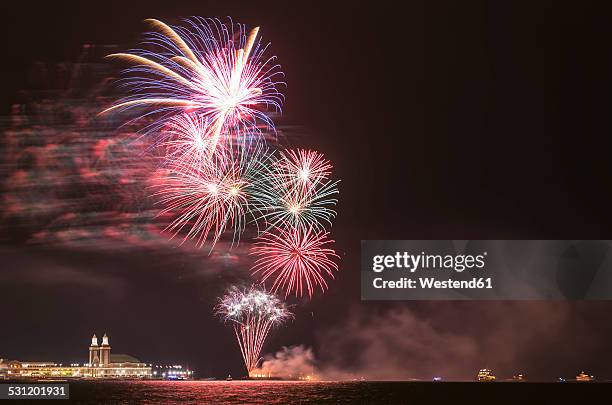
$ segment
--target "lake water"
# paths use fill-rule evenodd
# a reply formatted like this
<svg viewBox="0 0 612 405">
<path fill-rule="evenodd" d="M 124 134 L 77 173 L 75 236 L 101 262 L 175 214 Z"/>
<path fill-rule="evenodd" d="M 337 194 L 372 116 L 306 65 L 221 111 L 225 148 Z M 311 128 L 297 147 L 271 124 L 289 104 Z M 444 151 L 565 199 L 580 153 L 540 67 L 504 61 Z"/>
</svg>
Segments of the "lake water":
<svg viewBox="0 0 612 405">
<path fill-rule="evenodd" d="M 277 381 L 80 381 L 70 383 L 70 403 L 93 404 L 132 404 L 136 403 L 155 404 L 357 404 L 418 404 L 441 403 L 534 403 L 537 398 L 545 399 L 547 403 L 586 403 L 589 399 L 609 393 L 612 385 L 600 383 L 508 383 L 400 382 L 299 382 Z M 53 402 L 65 404 L 69 401 L 43 401 L 43 405 Z"/>
</svg>

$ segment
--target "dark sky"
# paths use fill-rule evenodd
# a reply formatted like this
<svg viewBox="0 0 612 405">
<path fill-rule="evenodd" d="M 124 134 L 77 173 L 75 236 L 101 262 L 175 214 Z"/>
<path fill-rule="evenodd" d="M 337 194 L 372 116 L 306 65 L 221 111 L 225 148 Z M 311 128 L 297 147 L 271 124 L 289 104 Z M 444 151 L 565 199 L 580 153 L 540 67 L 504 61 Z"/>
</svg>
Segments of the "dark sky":
<svg viewBox="0 0 612 405">
<path fill-rule="evenodd" d="M 324 153 L 333 161 L 341 192 L 333 234 L 342 257 L 341 270 L 326 295 L 317 295 L 312 302 L 294 301 L 297 319 L 272 335 L 264 351 L 273 352 L 286 345 L 312 345 L 322 367 L 383 378 L 424 377 L 440 374 L 469 379 L 478 367 L 491 366 L 507 376 L 520 370 L 541 379 L 574 374 L 583 369 L 611 379 L 609 302 L 564 302 L 496 303 L 462 302 L 376 303 L 359 301 L 359 245 L 363 239 L 607 239 L 612 229 L 610 180 L 610 89 L 612 23 L 609 10 L 591 2 L 409 2 L 401 9 L 392 2 L 337 2 L 196 2 L 180 1 L 2 3 L 3 62 L 0 66 L 1 109 L 4 115 L 28 85 L 28 71 L 35 62 L 56 63 L 76 59 L 84 42 L 134 47 L 145 27 L 141 20 L 151 17 L 174 23 L 187 16 L 230 16 L 248 26 L 259 25 L 287 75 L 283 124 L 301 126 L 308 134 L 307 145 Z M 95 250 L 32 246 L 16 236 L 6 223 L 0 280 L 0 306 L 3 310 L 0 357 L 30 360 L 85 361 L 90 333 L 109 333 L 114 351 L 130 353 L 148 362 L 187 362 L 203 375 L 241 374 L 240 355 L 230 329 L 211 317 L 211 305 L 231 280 L 248 279 L 246 269 L 201 268 L 203 254 L 166 246 L 153 254 L 134 248 Z"/>
</svg>

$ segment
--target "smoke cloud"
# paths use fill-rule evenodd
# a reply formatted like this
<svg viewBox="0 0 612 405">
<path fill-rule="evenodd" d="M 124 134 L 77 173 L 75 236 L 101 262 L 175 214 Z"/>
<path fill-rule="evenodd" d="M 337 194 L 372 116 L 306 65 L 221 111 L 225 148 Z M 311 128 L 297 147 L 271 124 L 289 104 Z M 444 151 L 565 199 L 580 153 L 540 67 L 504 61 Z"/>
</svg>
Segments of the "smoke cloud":
<svg viewBox="0 0 612 405">
<path fill-rule="evenodd" d="M 273 355 L 267 355 L 264 359 L 260 368 L 255 373 L 266 377 L 299 378 L 318 379 L 318 371 L 316 367 L 316 363 L 314 354 L 311 348 L 301 345 L 299 346 L 283 347 L 280 351 Z"/>
<path fill-rule="evenodd" d="M 552 380 L 560 376 L 572 378 L 582 369 L 595 370 L 604 365 L 593 362 L 585 364 L 584 359 L 606 351 L 605 331 L 601 331 L 602 324 L 584 322 L 584 308 L 580 303 L 560 302 L 483 302 L 476 305 L 472 302 L 433 302 L 424 304 L 395 304 L 381 307 L 374 304 L 350 312 L 345 321 L 323 330 L 317 335 L 316 350 L 303 346 L 286 347 L 274 355 L 266 358 L 262 365 L 262 374 L 274 377 L 294 378 L 307 375 L 324 380 L 429 380 L 438 376 L 446 380 L 473 380 L 479 368 L 492 368 L 499 379 L 510 379 L 514 374 L 523 373 L 530 380 Z M 549 375 L 551 368 L 558 371 L 559 375 Z"/>
<path fill-rule="evenodd" d="M 412 311 L 404 308 L 397 308 L 379 316 L 371 316 L 356 315 L 347 320 L 345 324 L 330 330 L 321 336 L 321 358 L 326 358 L 325 376 L 334 379 L 350 379 L 359 378 L 388 380 L 417 378 L 439 373 L 435 368 L 444 363 L 447 373 L 456 372 L 454 364 L 463 364 L 477 353 L 477 342 L 467 337 L 447 331 L 437 330 L 435 326 L 418 318 Z"/>
</svg>

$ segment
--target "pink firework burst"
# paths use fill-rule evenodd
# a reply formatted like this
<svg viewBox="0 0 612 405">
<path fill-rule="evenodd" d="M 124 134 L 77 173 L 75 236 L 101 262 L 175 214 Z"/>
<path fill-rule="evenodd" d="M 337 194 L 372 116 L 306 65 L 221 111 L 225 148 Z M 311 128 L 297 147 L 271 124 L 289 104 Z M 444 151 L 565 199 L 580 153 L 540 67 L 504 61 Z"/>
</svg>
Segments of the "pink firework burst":
<svg viewBox="0 0 612 405">
<path fill-rule="evenodd" d="M 220 139 L 212 134 L 209 120 L 205 115 L 191 114 L 182 114 L 171 118 L 163 131 L 163 139 L 160 144 L 164 149 L 165 152 L 164 159 L 175 167 L 188 168 L 197 168 L 201 167 L 214 159 L 225 159 L 230 157 L 231 143 L 226 139 Z"/>
<path fill-rule="evenodd" d="M 159 215 L 170 215 L 174 218 L 165 230 L 172 231 L 174 236 L 186 230 L 184 240 L 191 238 L 196 240 L 200 247 L 209 239 L 212 243 L 211 249 L 226 230 L 233 230 L 234 241 L 238 240 L 246 222 L 246 215 L 250 212 L 249 201 L 250 188 L 253 184 L 253 177 L 257 174 L 255 160 L 242 155 L 237 159 L 227 158 L 214 159 L 201 166 L 181 166 L 171 167 L 168 176 L 161 183 L 155 195 L 159 197 L 159 202 L 165 206 Z"/>
<path fill-rule="evenodd" d="M 295 150 L 280 151 L 280 157 L 277 163 L 279 170 L 275 173 L 286 186 L 291 186 L 299 188 L 303 193 L 308 194 L 318 183 L 323 182 L 329 178 L 333 167 L 329 160 L 325 159 L 323 155 L 316 151 L 301 149 Z"/>
<path fill-rule="evenodd" d="M 302 227 L 292 227 L 288 230 L 275 226 L 271 231 L 266 231 L 259 236 L 249 253 L 258 257 L 252 269 L 253 274 L 259 276 L 262 283 L 272 279 L 272 291 L 285 290 L 285 297 L 294 292 L 296 296 L 303 296 L 306 290 L 310 298 L 317 287 L 323 291 L 327 289 L 326 277 L 334 278 L 334 271 L 338 271 L 338 264 L 332 259 L 340 257 L 329 247 L 334 241 L 328 238 L 329 233 Z"/>
</svg>

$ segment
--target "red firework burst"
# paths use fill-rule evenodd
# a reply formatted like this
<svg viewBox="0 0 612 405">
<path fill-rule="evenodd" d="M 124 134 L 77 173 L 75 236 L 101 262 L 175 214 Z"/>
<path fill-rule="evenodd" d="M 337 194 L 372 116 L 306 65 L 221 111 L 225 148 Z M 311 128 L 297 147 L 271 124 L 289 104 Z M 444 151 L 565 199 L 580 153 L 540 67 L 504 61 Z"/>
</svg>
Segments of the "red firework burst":
<svg viewBox="0 0 612 405">
<path fill-rule="evenodd" d="M 316 287 L 320 288 L 324 292 L 327 288 L 326 276 L 334 278 L 334 271 L 338 271 L 338 264 L 332 259 L 340 257 L 328 246 L 335 241 L 328 239 L 329 233 L 301 227 L 293 227 L 288 230 L 276 227 L 260 235 L 249 253 L 258 257 L 252 269 L 253 274 L 260 276 L 260 280 L 263 284 L 269 279 L 273 280 L 271 291 L 285 290 L 285 297 L 294 292 L 296 296 L 303 296 L 306 289 L 311 298 Z"/>
</svg>

